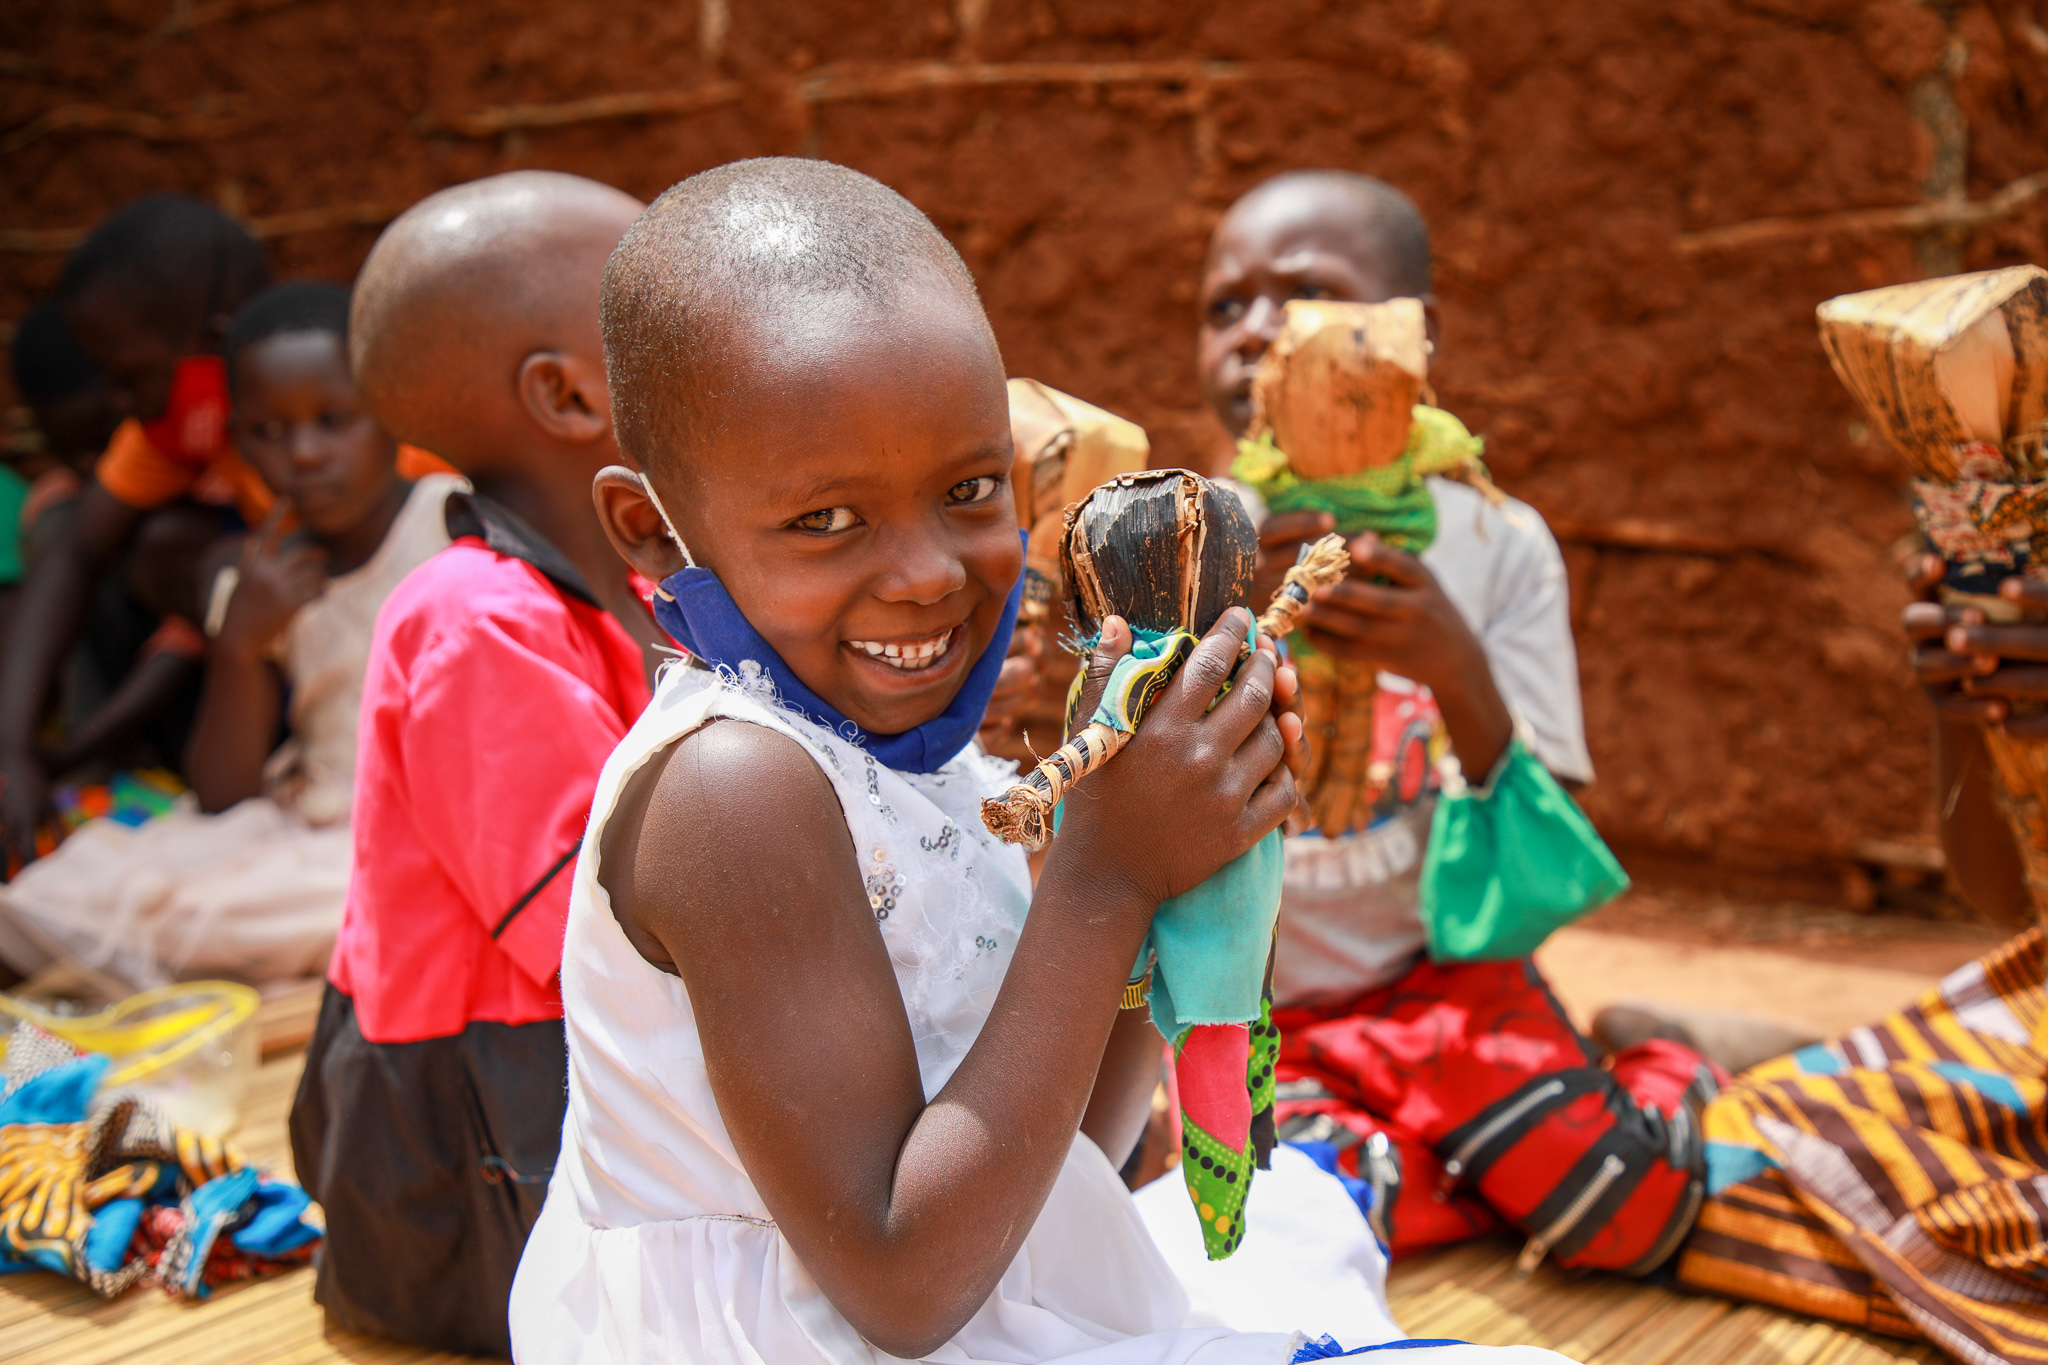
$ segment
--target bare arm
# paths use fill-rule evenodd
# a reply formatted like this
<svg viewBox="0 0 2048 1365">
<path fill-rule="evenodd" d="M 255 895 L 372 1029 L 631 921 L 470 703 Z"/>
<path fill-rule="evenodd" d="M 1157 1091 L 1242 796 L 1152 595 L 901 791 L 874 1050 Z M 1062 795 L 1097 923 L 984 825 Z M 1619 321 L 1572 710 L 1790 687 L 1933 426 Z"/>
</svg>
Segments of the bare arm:
<svg viewBox="0 0 2048 1365">
<path fill-rule="evenodd" d="M 107 700 L 79 727 L 78 732 L 41 754 L 42 767 L 50 778 L 58 778 L 96 759 L 110 757 L 138 736 L 146 725 L 166 707 L 202 665 L 195 657 L 172 650 L 157 650 L 139 660 Z"/>
<path fill-rule="evenodd" d="M 239 577 L 208 660 L 202 700 L 185 756 L 187 774 L 202 810 L 214 814 L 260 793 L 264 765 L 277 735 L 282 701 L 282 675 L 266 655 L 299 609 L 319 596 L 325 586 L 325 554 L 313 545 L 287 545 L 282 527 L 288 509 L 286 500 L 279 498 L 260 527 L 244 542 L 237 565 Z"/>
<path fill-rule="evenodd" d="M 2036 913 L 2025 884 L 2023 866 L 2011 829 L 1994 793 L 1990 757 L 1977 723 L 1935 715 L 1936 800 L 1941 843 L 1961 894 L 1986 919 L 1998 924 L 2021 925 L 2033 922 Z"/>
<path fill-rule="evenodd" d="M 690 992 L 719 1109 L 746 1169 L 804 1266 L 859 1332 L 890 1354 L 918 1358 L 950 1339 L 986 1299 L 1033 1224 L 1099 1087 L 1105 1129 L 1130 1127 L 1124 1096 L 1136 1089 L 1137 1025 L 1117 1025 L 1120 990 L 1158 901 L 1196 885 L 1279 823 L 1295 801 L 1279 728 L 1270 715 L 1275 662 L 1262 651 L 1213 713 L 1202 710 L 1226 674 L 1250 618 L 1238 611 L 1193 656 L 1119 758 L 1074 793 L 990 1018 L 950 1081 L 927 1105 L 892 965 L 862 891 L 855 852 L 829 783 L 800 746 L 771 732 L 727 721 L 694 733 L 649 767 L 614 817 L 600 872 L 623 924 L 649 958 L 675 963 Z M 1115 1032 L 1116 1066 L 1105 1054 Z"/>
<path fill-rule="evenodd" d="M 25 861 L 33 859 L 36 829 L 47 807 L 47 777 L 35 755 L 35 731 L 57 670 L 75 642 L 88 610 L 94 585 L 140 514 L 95 483 L 81 496 L 79 512 L 66 537 L 51 546 L 31 567 L 22 590 L 0 672 L 0 821 L 7 843 Z"/>
<path fill-rule="evenodd" d="M 1152 1097 L 1160 1079 L 1163 1039 L 1151 1023 L 1149 1009 L 1120 1010 L 1108 1039 L 1080 1128 L 1105 1154 L 1113 1166 L 1122 1167 L 1135 1148 L 1150 1115 Z"/>
<path fill-rule="evenodd" d="M 282 695 L 280 671 L 265 658 L 242 651 L 228 652 L 217 647 L 208 660 L 201 704 L 185 754 L 186 774 L 203 812 L 218 813 L 261 792 L 263 767 L 276 736 Z"/>
<path fill-rule="evenodd" d="M 2032 922 L 2036 915 L 2013 830 L 1996 797 L 1991 759 L 1983 735 L 1984 725 L 2038 725 L 2042 717 L 2012 714 L 2013 701 L 2037 701 L 2048 689 L 2041 686 L 2048 671 L 2030 661 L 2047 656 L 2048 632 L 2037 624 L 1989 626 L 1974 608 L 1947 608 L 1931 598 L 1944 570 L 1940 560 L 1925 556 L 1908 565 L 1909 585 L 1924 598 L 1906 607 L 1901 624 L 1911 643 L 1913 669 L 1933 708 L 1936 810 L 1943 850 L 1959 891 L 1981 917 L 1993 923 L 2016 926 Z M 2036 585 L 2015 583 L 2013 595 L 2037 610 L 2048 604 L 2027 601 Z"/>
</svg>

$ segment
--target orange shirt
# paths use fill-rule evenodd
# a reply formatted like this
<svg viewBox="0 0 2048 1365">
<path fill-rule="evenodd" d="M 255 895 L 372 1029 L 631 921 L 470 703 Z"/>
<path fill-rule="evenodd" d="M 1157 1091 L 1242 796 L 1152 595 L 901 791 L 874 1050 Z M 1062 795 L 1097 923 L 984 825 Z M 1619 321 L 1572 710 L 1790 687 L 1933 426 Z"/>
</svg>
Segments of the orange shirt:
<svg viewBox="0 0 2048 1365">
<path fill-rule="evenodd" d="M 202 502 L 235 506 L 250 526 L 259 523 L 275 499 L 271 491 L 225 440 L 196 460 L 167 453 L 150 440 L 141 424 L 131 418 L 120 426 L 94 468 L 97 482 L 116 498 L 137 510 L 151 510 L 188 495 Z"/>
</svg>

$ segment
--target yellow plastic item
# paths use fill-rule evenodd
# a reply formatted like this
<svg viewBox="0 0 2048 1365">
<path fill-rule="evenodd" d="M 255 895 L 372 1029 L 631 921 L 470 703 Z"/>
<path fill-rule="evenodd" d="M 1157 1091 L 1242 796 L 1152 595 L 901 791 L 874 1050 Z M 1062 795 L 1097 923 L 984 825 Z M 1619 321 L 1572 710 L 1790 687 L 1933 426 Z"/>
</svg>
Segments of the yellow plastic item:
<svg viewBox="0 0 2048 1365">
<path fill-rule="evenodd" d="M 139 1089 L 162 1104 L 174 1122 L 216 1137 L 234 1126 L 241 1098 L 259 1062 L 255 1013 L 261 998 L 254 989 L 234 982 L 206 981 L 179 983 L 139 993 L 93 1015 L 68 1016 L 0 994 L 0 1059 L 4 1059 L 7 1037 L 22 1023 L 31 1023 L 85 1051 L 108 1054 L 111 1060 L 103 1086 Z"/>
</svg>

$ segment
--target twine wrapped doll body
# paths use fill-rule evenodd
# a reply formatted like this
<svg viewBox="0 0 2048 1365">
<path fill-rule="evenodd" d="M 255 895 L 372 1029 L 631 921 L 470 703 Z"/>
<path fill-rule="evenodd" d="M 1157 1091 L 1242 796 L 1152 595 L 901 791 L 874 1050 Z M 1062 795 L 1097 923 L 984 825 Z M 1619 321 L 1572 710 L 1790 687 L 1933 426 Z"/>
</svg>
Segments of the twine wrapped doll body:
<svg viewBox="0 0 2048 1365">
<path fill-rule="evenodd" d="M 1290 301 L 1280 331 L 1254 376 L 1254 437 L 1242 443 L 1233 474 L 1259 492 L 1271 513 L 1307 510 L 1331 513 L 1342 538 L 1373 531 L 1398 549 L 1421 552 L 1435 536 L 1435 510 L 1423 476 L 1440 474 L 1468 481 L 1495 502 L 1500 498 L 1479 464 L 1481 444 L 1448 414 L 1422 404 L 1429 349 L 1422 304 L 1413 298 L 1377 304 Z M 1313 828 L 1333 838 L 1368 826 L 1389 775 L 1372 764 L 1377 666 L 1321 653 L 1296 634 L 1289 648 L 1301 682 L 1304 723 L 1310 742 L 1309 768 L 1302 785 Z"/>
<path fill-rule="evenodd" d="M 1063 792 L 1122 748 L 1154 700 L 1223 612 L 1248 597 L 1257 551 L 1256 531 L 1235 496 L 1184 470 L 1119 476 L 1072 507 L 1065 516 L 1061 569 L 1077 631 L 1092 645 L 1107 615 L 1122 615 L 1132 628 L 1134 649 L 1114 672 L 1091 718 L 1068 712 L 1074 739 L 982 810 L 989 829 L 1006 839 L 1042 847 Z M 1150 1002 L 1154 1025 L 1174 1047 L 1183 1121 L 1182 1169 L 1211 1259 L 1228 1256 L 1242 1239 L 1242 1210 L 1255 1166 L 1263 1164 L 1253 1133 L 1258 1114 L 1270 1118 L 1277 1039 L 1263 985 L 1279 903 L 1281 860 L 1277 831 L 1194 890 L 1160 905 L 1134 971 L 1125 1007 Z M 1275 604 L 1275 624 L 1291 623 L 1317 585 L 1341 575 L 1342 545 L 1331 537 L 1292 571 Z"/>
<path fill-rule="evenodd" d="M 1976 606 L 1992 621 L 2012 622 L 2018 610 L 1996 593 L 2008 576 L 2048 579 L 2048 293 L 2048 272 L 2036 266 L 2017 266 L 1866 291 L 1829 300 L 1816 310 L 1822 339 L 1835 371 L 1913 468 L 1916 521 L 1946 568 L 1940 593 L 1946 602 Z M 1985 731 L 2000 801 L 2020 836 L 2027 880 L 2037 913 L 2048 915 L 2048 741 L 2013 737 L 1999 726 Z"/>
</svg>

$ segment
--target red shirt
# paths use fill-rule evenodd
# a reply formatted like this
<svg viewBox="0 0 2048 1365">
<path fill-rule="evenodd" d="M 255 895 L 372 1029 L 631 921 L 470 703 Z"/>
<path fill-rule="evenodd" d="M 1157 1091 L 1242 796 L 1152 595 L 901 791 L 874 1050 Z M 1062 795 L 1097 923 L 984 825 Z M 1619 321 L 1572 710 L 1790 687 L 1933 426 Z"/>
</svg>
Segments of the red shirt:
<svg viewBox="0 0 2048 1365">
<path fill-rule="evenodd" d="M 353 1000 L 361 1033 L 373 1043 L 400 1043 L 458 1034 L 473 1020 L 520 1024 L 561 1017 L 558 971 L 574 864 L 601 765 L 649 701 L 640 648 L 609 613 L 560 589 L 531 564 L 470 537 L 459 540 L 408 576 L 379 614 L 366 677 L 354 803 L 352 877 L 328 979 Z M 572 858 L 507 922 L 508 913 L 566 855 Z"/>
</svg>

